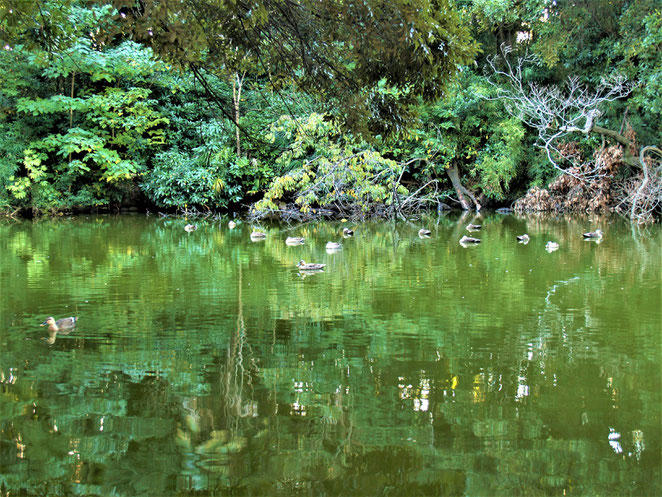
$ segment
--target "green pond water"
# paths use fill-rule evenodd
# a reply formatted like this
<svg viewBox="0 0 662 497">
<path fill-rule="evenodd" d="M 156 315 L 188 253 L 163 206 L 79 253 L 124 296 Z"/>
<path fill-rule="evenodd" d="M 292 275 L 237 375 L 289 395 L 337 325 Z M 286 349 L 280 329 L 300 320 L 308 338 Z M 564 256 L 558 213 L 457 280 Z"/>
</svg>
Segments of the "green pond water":
<svg viewBox="0 0 662 497">
<path fill-rule="evenodd" d="M 342 222 L 263 226 L 267 239 L 251 243 L 251 225 L 198 221 L 197 232 L 185 232 L 186 220 L 127 215 L 0 223 L 0 491 L 15 495 L 417 496 L 662 495 L 661 227 L 655 226 L 640 234 L 618 218 L 530 217 L 484 213 L 480 219 L 453 213 L 409 223 L 356 223 L 354 238 L 341 239 Z M 55 335 L 39 325 L 48 317 L 78 316 L 77 327 Z M 481 245 L 462 247 L 458 242 L 469 222 L 482 224 Z M 324 272 L 301 274 L 295 266 L 299 259 L 326 264 Z M 599 227 L 605 232 L 601 243 L 583 241 L 582 232 Z M 286 236 L 306 236 L 303 246 L 286 246 Z M 341 240 L 342 250 L 327 253 L 325 243 Z M 530 243 L 518 244 L 514 236 L 528 232 Z M 544 249 L 550 239 L 561 245 L 554 253 Z M 422 226 L 433 231 L 429 239 L 417 237 Z"/>
</svg>

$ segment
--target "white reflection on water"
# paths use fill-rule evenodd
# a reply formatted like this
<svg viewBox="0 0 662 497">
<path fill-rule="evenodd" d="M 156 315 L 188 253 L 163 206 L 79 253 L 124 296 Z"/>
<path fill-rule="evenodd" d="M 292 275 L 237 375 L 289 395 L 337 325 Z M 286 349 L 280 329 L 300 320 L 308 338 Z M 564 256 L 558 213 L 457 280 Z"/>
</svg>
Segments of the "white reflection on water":
<svg viewBox="0 0 662 497">
<path fill-rule="evenodd" d="M 634 455 L 639 462 L 642 453 L 645 449 L 644 434 L 642 430 L 634 430 L 632 433 L 632 437 L 634 448 Z M 630 452 L 629 455 L 633 455 Z"/>
<path fill-rule="evenodd" d="M 621 454 L 623 451 L 622 447 L 619 441 L 621 437 L 620 433 L 616 432 L 614 428 L 610 427 L 610 432 L 608 436 L 609 444 L 616 454 Z"/>
<path fill-rule="evenodd" d="M 518 385 L 517 389 L 516 400 L 520 400 L 524 398 L 529 396 L 530 392 L 530 387 L 526 383 L 527 379 L 526 376 L 518 376 Z"/>
</svg>

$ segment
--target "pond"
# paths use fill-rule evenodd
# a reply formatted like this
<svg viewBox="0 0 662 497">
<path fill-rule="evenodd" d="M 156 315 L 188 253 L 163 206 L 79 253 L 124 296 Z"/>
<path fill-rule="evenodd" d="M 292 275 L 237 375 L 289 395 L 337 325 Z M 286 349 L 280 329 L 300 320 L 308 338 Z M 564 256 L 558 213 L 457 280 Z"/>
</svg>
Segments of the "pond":
<svg viewBox="0 0 662 497">
<path fill-rule="evenodd" d="M 662 491 L 661 279 L 662 257 L 660 225 L 640 234 L 618 218 L 523 216 L 485 213 L 479 218 L 453 213 L 412 222 L 321 223 L 262 226 L 267 239 L 251 242 L 252 227 L 243 222 L 231 231 L 226 222 L 197 221 L 197 231 L 184 231 L 187 220 L 137 215 L 88 217 L 0 223 L 0 487 L 14 495 L 325 495 L 468 495 L 660 495 Z M 39 326 L 48 317 L 78 317 L 77 326 L 55 333 Z M 295 265 L 299 260 L 327 264 L 322 271 L 299 271 Z M 599 228 L 605 233 L 599 241 L 584 241 L 582 232 Z M 463 235 L 477 236 L 483 242 L 462 247 L 458 242 Z M 305 236 L 304 245 L 286 246 L 287 236 Z M 341 249 L 326 251 L 327 241 L 341 242 Z M 341 237 L 345 226 L 356 229 L 353 238 Z M 466 232 L 469 222 L 483 225 L 481 231 Z M 559 250 L 547 251 L 546 241 L 559 242 Z M 531 237 L 526 245 L 515 238 L 526 231 Z M 432 231 L 429 239 L 417 236 L 421 227 Z"/>
</svg>

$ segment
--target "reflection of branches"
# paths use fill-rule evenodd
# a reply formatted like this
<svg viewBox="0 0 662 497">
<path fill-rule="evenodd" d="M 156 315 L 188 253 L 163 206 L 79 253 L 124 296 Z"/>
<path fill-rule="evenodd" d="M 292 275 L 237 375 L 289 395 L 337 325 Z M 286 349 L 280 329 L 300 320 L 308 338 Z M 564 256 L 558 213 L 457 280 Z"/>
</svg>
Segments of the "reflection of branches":
<svg viewBox="0 0 662 497">
<path fill-rule="evenodd" d="M 538 328 L 542 333 L 537 337 L 539 348 L 554 334 L 541 331 L 547 329 L 545 321 L 550 314 L 553 315 L 549 321 L 557 323 L 563 331 L 563 340 L 565 343 L 565 316 L 561 312 L 559 306 L 552 302 L 551 297 L 556 294 L 557 290 L 561 287 L 569 285 L 580 280 L 578 275 L 567 280 L 556 281 L 548 290 L 544 300 L 544 310 L 538 314 Z M 573 363 L 573 346 L 568 346 L 568 356 L 569 362 Z"/>
<path fill-rule="evenodd" d="M 239 265 L 238 292 L 238 305 L 237 328 L 232 336 L 227 354 L 227 361 L 224 370 L 221 374 L 221 378 L 225 396 L 225 408 L 228 419 L 247 417 L 255 413 L 256 406 L 252 400 L 244 401 L 244 391 L 245 381 L 250 387 L 251 381 L 250 371 L 258 368 L 251 358 L 247 372 L 243 354 L 246 341 L 246 332 L 243 314 L 242 287 L 242 269 Z"/>
<path fill-rule="evenodd" d="M 567 280 L 560 281 L 555 284 L 549 289 L 545 298 L 545 300 L 547 304 L 547 306 L 551 305 L 550 297 L 554 294 L 556 293 L 556 291 L 560 285 L 566 285 L 572 282 L 579 280 L 579 279 L 578 275 L 574 277 Z"/>
</svg>

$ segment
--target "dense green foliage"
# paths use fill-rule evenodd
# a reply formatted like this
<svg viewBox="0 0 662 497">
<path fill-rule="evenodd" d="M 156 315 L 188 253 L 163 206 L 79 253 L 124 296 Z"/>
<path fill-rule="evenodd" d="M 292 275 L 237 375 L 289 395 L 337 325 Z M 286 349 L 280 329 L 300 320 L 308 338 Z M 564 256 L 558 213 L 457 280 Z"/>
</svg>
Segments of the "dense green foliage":
<svg viewBox="0 0 662 497">
<path fill-rule="evenodd" d="M 522 141 L 524 136 L 524 129 L 519 121 L 503 113 L 500 103 L 484 99 L 489 96 L 491 90 L 483 78 L 466 70 L 449 96 L 433 105 L 425 106 L 421 112 L 422 126 L 414 132 L 418 143 L 413 154 L 417 156 L 425 155 L 428 159 L 428 168 L 422 168 L 422 172 L 442 177 L 446 169 L 455 166 L 466 172 L 478 188 L 488 197 L 499 200 L 504 198 L 504 194 L 510 182 L 514 177 L 523 155 Z"/>
<path fill-rule="evenodd" d="M 363 0 L 355 3 L 341 0 L 283 2 L 279 0 L 254 0 L 247 2 L 221 0 L 199 3 L 182 0 L 143 0 L 139 3 L 129 0 L 115 0 L 114 4 L 119 9 L 118 22 L 120 29 L 149 44 L 165 59 L 196 66 L 214 67 L 214 71 L 240 72 L 248 69 L 254 75 L 265 77 L 278 89 L 289 81 L 295 81 L 298 88 L 321 97 L 327 111 L 339 117 L 349 126 L 364 133 L 377 131 L 392 133 L 402 129 L 408 106 L 420 96 L 429 101 L 440 97 L 458 64 L 469 63 L 475 51 L 467 24 L 461 23 L 459 13 L 450 0 Z M 391 93 L 375 90 L 380 81 L 390 88 L 402 89 L 397 98 Z"/>
<path fill-rule="evenodd" d="M 144 171 L 148 156 L 165 143 L 165 130 L 168 120 L 158 109 L 158 102 L 150 97 L 153 80 L 167 66 L 153 57 L 150 49 L 130 41 L 124 41 L 114 47 L 101 51 L 96 49 L 96 41 L 86 31 L 95 27 L 95 18 L 109 15 L 110 7 L 91 9 L 72 8 L 68 20 L 79 28 L 71 36 L 69 47 L 58 53 L 18 45 L 3 52 L 5 67 L 16 61 L 28 74 L 14 74 L 15 86 L 3 91 L 12 119 L 6 119 L 4 143 L 20 129 L 25 131 L 20 149 L 14 144 L 6 157 L 2 175 L 11 203 L 39 210 L 104 205 L 113 200 L 118 201 L 130 190 L 136 178 Z M 34 86 L 28 86 L 29 80 L 39 82 Z M 24 90 L 18 91 L 22 83 Z"/>
<path fill-rule="evenodd" d="M 205 3 L 118 0 L 92 3 L 72 1 L 6 2 L 0 8 L 0 210 L 41 213 L 81 208 L 109 208 L 139 204 L 174 210 L 242 210 L 253 204 L 256 215 L 280 212 L 395 215 L 402 205 L 421 208 L 467 195 L 484 205 L 509 202 L 533 184 L 543 186 L 559 173 L 536 146 L 536 135 L 516 117 L 507 113 L 489 81 L 489 58 L 498 55 L 502 42 L 514 47 L 513 55 L 534 53 L 542 63 L 525 68 L 524 81 L 559 85 L 570 75 L 592 88 L 608 75 L 625 74 L 633 86 L 627 98 L 602 107 L 600 125 L 615 131 L 632 128 L 628 135 L 640 145 L 660 145 L 662 138 L 659 116 L 662 112 L 662 10 L 653 0 L 579 2 L 550 4 L 536 0 L 394 1 L 279 2 L 266 0 L 238 4 L 221 0 Z M 603 144 L 598 136 L 575 136 L 586 158 Z M 617 172 L 626 180 L 639 172 L 625 168 Z"/>
<path fill-rule="evenodd" d="M 277 136 L 286 136 L 291 143 L 290 149 L 276 160 L 277 169 L 289 171 L 274 180 L 262 199 L 255 206 L 256 212 L 285 211 L 291 210 L 315 214 L 315 209 L 328 209 L 340 211 L 342 215 L 362 215 L 380 213 L 394 202 L 394 193 L 406 194 L 407 190 L 396 182 L 399 171 L 397 163 L 345 136 L 343 140 L 336 139 L 341 132 L 334 124 L 318 114 L 311 114 L 306 122 L 298 122 L 286 117 L 276 123 L 268 137 L 275 141 Z"/>
</svg>

